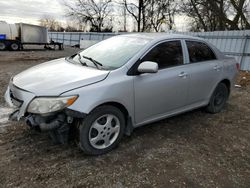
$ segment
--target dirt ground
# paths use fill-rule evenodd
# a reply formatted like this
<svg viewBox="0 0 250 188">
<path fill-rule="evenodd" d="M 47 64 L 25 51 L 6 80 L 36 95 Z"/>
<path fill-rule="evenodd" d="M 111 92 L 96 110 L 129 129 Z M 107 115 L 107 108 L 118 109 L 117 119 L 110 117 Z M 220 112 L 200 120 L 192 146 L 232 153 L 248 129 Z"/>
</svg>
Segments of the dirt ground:
<svg viewBox="0 0 250 188">
<path fill-rule="evenodd" d="M 3 95 L 9 80 L 11 76 L 29 67 L 48 60 L 73 54 L 76 50 L 67 48 L 63 51 L 41 51 L 43 50 L 16 52 L 0 52 L 0 110 L 1 119 L 0 124 L 0 187 L 106 187 L 214 187 L 250 187 L 250 84 L 250 73 L 242 72 L 237 82 L 243 86 L 233 91 L 225 109 L 221 113 L 213 115 L 206 113 L 202 110 L 196 110 L 136 129 L 130 137 L 124 137 L 118 148 L 105 155 L 93 157 L 83 155 L 73 142 L 66 145 L 52 145 L 47 134 L 41 134 L 31 130 L 22 122 L 15 123 L 7 121 L 4 116 L 5 110 Z"/>
</svg>

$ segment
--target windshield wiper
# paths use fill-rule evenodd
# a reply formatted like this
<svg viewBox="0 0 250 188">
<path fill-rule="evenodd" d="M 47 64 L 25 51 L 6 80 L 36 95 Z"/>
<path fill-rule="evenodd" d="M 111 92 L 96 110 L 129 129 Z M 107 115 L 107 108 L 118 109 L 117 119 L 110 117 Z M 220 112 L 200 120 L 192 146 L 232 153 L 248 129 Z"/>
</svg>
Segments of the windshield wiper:
<svg viewBox="0 0 250 188">
<path fill-rule="evenodd" d="M 87 66 L 87 63 L 86 63 L 82 61 L 82 57 L 81 57 L 80 53 L 77 53 L 79 62 L 82 64 L 80 65 Z"/>
<path fill-rule="evenodd" d="M 98 69 L 100 65 L 101 68 L 103 65 L 99 62 L 95 60 L 90 57 L 84 56 L 80 56 L 86 59 L 91 61 Z"/>
</svg>

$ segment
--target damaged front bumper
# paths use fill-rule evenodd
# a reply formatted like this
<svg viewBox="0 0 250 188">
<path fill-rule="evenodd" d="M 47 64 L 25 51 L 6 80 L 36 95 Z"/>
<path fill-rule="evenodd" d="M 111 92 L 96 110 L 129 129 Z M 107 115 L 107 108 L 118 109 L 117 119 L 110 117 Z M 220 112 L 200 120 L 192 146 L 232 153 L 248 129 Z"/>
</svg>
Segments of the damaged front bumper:
<svg viewBox="0 0 250 188">
<path fill-rule="evenodd" d="M 57 143 L 64 144 L 68 142 L 69 138 L 70 132 L 75 132 L 76 128 L 76 122 L 77 120 L 85 118 L 86 114 L 66 109 L 63 110 L 59 112 L 50 113 L 45 115 L 33 114 L 28 114 L 28 115 L 24 117 L 26 124 L 30 126 L 33 129 L 37 130 L 41 132 L 49 132 L 49 134 L 53 142 L 53 143 Z"/>
<path fill-rule="evenodd" d="M 30 102 L 35 96 L 33 93 L 26 91 L 16 87 L 11 81 L 5 93 L 5 100 L 10 107 L 13 108 L 13 112 L 14 111 L 11 115 L 10 119 L 13 120 L 20 120 L 24 115 L 25 117 L 26 110 Z"/>
<path fill-rule="evenodd" d="M 74 120 L 81 119 L 85 118 L 86 114 L 72 110 L 68 109 L 67 108 L 58 112 L 54 112 L 46 114 L 32 114 L 27 112 L 28 105 L 36 96 L 32 93 L 21 89 L 17 87 L 10 83 L 5 94 L 5 100 L 9 106 L 13 108 L 13 113 L 10 114 L 9 119 L 15 121 L 23 120 L 32 128 L 44 132 L 46 131 L 49 132 L 54 142 L 64 143 L 67 142 L 70 128 L 72 123 L 73 125 Z"/>
<path fill-rule="evenodd" d="M 24 118 L 26 124 L 33 128 L 40 130 L 41 132 L 52 131 L 57 129 L 64 125 L 65 126 L 72 124 L 73 124 L 74 120 L 77 119 L 84 119 L 86 116 L 86 114 L 71 110 L 67 109 L 65 109 L 59 112 L 55 112 L 43 115 L 37 114 L 27 114 Z"/>
</svg>

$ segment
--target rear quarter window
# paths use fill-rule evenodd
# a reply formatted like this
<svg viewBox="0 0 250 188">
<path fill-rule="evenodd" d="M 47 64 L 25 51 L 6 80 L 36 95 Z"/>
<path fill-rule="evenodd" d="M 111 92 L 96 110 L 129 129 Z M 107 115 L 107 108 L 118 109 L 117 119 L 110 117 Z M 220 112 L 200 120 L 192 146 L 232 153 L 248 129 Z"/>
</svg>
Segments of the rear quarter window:
<svg viewBox="0 0 250 188">
<path fill-rule="evenodd" d="M 215 60 L 216 58 L 215 54 L 214 53 L 209 46 L 204 43 L 195 41 L 186 41 L 187 48 L 188 50 L 190 63 L 202 62 L 203 61 Z"/>
</svg>

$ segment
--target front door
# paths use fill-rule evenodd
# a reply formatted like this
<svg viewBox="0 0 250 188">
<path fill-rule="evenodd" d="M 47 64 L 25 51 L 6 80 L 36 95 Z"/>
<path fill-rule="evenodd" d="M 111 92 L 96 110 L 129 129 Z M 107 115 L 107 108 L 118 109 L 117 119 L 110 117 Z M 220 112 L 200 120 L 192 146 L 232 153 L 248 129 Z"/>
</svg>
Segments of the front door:
<svg viewBox="0 0 250 188">
<path fill-rule="evenodd" d="M 161 43 L 157 45 L 144 56 L 140 62 L 149 61 L 157 62 L 160 70 L 156 73 L 149 73 L 141 74 L 134 77 L 134 84 L 135 106 L 135 123 L 138 124 L 145 123 L 149 121 L 163 117 L 167 114 L 180 108 L 186 105 L 188 82 L 189 78 L 187 70 L 185 65 L 183 65 L 183 52 L 181 42 L 178 40 L 174 41 L 170 41 Z"/>
</svg>

